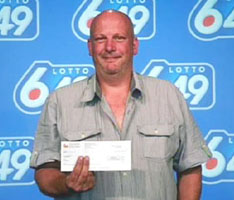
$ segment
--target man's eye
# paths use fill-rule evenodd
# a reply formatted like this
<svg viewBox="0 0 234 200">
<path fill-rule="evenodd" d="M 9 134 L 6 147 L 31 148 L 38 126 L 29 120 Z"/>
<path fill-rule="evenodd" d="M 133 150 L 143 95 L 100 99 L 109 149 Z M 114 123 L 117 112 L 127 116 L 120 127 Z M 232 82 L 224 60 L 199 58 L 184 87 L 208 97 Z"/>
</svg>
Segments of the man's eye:
<svg viewBox="0 0 234 200">
<path fill-rule="evenodd" d="M 115 40 L 120 42 L 125 40 L 126 38 L 123 36 L 117 36 L 116 35 Z"/>
<path fill-rule="evenodd" d="M 106 39 L 103 37 L 98 37 L 94 39 L 96 40 L 94 41 L 101 42 L 102 42 Z"/>
</svg>

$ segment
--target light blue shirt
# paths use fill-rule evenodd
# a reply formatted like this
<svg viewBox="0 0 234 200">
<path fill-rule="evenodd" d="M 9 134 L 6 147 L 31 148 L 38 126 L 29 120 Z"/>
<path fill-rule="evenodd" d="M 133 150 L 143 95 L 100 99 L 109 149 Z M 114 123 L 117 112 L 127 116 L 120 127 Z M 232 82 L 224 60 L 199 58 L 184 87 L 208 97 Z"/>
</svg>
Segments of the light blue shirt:
<svg viewBox="0 0 234 200">
<path fill-rule="evenodd" d="M 134 73 L 133 78 L 130 98 L 128 100 L 122 130 L 120 131 L 114 116 L 108 104 L 102 95 L 98 86 L 95 76 L 60 89 L 50 95 L 45 105 L 43 113 L 42 113 L 35 140 L 35 146 L 31 161 L 31 167 L 36 167 L 44 163 L 56 160 L 60 160 L 60 149 L 61 141 L 79 141 L 132 140 L 132 170 L 124 172 L 95 172 L 96 182 L 94 189 L 79 194 L 75 194 L 69 197 L 57 198 L 57 200 L 154 200 L 177 200 L 177 192 L 176 181 L 174 175 L 174 170 L 178 172 L 200 165 L 208 160 L 210 153 L 200 132 L 182 95 L 176 87 L 169 82 L 139 75 Z"/>
</svg>

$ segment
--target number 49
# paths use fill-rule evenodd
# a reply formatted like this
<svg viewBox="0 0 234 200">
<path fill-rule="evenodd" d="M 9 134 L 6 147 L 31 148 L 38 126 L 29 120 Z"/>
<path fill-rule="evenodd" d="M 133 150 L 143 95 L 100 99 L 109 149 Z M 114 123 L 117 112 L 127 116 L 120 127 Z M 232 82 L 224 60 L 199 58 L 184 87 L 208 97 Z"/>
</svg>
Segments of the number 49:
<svg viewBox="0 0 234 200">
<path fill-rule="evenodd" d="M 8 176 L 9 175 L 14 172 L 16 171 L 16 172 L 12 179 L 15 180 L 21 180 L 21 179 L 25 174 L 29 168 L 30 159 L 31 153 L 28 149 L 19 149 L 12 154 L 11 155 L 11 150 L 6 149 L 1 152 L 0 153 L 0 181 L 6 181 Z M 10 163 L 11 164 L 13 168 L 10 167 Z M 22 162 L 22 157 L 24 158 Z"/>
<path fill-rule="evenodd" d="M 33 18 L 33 14 L 31 10 L 31 9 L 26 6 L 19 6 L 15 8 L 12 11 L 10 6 L 4 6 L 0 11 L 0 35 L 5 36 L 7 36 L 9 31 L 16 26 L 17 26 L 16 30 L 14 31 L 13 35 L 17 36 L 21 36 L 30 24 Z M 12 24 L 11 22 L 10 24 L 10 20 L 14 23 Z"/>
</svg>

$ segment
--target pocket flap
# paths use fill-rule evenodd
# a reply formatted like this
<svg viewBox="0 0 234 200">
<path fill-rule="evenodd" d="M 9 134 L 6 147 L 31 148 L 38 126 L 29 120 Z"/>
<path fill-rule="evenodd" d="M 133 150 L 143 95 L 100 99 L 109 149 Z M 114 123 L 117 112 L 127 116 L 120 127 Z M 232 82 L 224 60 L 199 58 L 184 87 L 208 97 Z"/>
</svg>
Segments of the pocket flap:
<svg viewBox="0 0 234 200">
<path fill-rule="evenodd" d="M 94 137 L 100 134 L 101 134 L 101 129 L 90 129 L 92 130 L 74 131 L 68 131 L 64 133 L 64 137 L 69 140 L 71 141 L 75 141 L 86 140 L 86 139 Z"/>
<path fill-rule="evenodd" d="M 146 136 L 169 136 L 173 134 L 174 132 L 174 125 L 170 124 L 161 124 L 159 125 L 148 125 L 138 126 L 138 131 L 142 134 Z"/>
</svg>

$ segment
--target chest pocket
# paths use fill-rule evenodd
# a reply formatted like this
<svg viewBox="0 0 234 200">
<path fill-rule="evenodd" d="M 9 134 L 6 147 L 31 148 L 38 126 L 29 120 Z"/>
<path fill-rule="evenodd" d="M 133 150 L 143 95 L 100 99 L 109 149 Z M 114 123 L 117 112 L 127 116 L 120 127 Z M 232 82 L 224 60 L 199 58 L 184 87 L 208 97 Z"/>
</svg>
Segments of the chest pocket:
<svg viewBox="0 0 234 200">
<path fill-rule="evenodd" d="M 63 134 L 63 137 L 66 139 L 64 140 L 73 141 L 96 141 L 100 140 L 101 134 L 101 129 L 92 129 L 90 130 L 86 130 L 80 131 L 82 130 L 76 131 L 68 131 Z"/>
<path fill-rule="evenodd" d="M 176 151 L 177 146 L 176 143 L 176 139 L 174 127 L 172 124 L 163 124 L 159 125 L 150 125 L 140 126 L 138 127 L 138 131 L 140 135 L 143 142 L 143 147 L 144 157 L 153 158 L 164 159 L 172 157 Z"/>
</svg>

